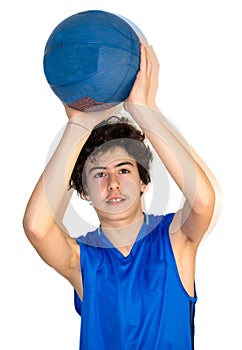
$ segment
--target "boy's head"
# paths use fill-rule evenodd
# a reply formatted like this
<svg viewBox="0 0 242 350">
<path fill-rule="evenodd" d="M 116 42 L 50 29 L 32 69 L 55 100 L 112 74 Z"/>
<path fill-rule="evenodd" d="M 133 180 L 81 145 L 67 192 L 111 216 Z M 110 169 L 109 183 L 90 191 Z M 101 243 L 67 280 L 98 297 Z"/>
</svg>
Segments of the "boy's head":
<svg viewBox="0 0 242 350">
<path fill-rule="evenodd" d="M 70 179 L 70 188 L 74 188 L 80 196 L 87 194 L 85 164 L 87 159 L 93 161 L 97 155 L 103 154 L 117 147 L 122 148 L 136 161 L 141 181 L 146 185 L 150 182 L 150 173 L 149 175 L 150 164 L 153 158 L 152 152 L 150 150 L 149 146 L 144 143 L 145 137 L 142 131 L 135 127 L 127 118 L 123 117 L 120 118 L 115 116 L 110 118 L 99 124 L 94 128 L 81 151 L 77 160 Z"/>
</svg>

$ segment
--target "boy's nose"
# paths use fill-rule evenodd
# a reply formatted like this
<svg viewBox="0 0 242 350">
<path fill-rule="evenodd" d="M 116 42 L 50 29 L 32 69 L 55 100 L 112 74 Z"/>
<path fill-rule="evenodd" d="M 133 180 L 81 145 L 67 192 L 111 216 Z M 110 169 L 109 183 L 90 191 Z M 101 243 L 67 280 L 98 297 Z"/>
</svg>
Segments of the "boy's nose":
<svg viewBox="0 0 242 350">
<path fill-rule="evenodd" d="M 110 174 L 108 186 L 109 191 L 110 190 L 115 190 L 120 188 L 120 184 L 118 179 L 116 175 L 114 174 Z"/>
</svg>

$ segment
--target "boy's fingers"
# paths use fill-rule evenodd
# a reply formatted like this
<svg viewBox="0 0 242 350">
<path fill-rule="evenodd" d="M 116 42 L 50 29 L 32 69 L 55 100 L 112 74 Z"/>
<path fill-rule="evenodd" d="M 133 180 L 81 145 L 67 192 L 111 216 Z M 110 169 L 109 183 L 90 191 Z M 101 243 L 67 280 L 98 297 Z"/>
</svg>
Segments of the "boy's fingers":
<svg viewBox="0 0 242 350">
<path fill-rule="evenodd" d="M 145 45 L 141 44 L 140 53 L 140 69 L 142 72 L 146 72 L 147 63 L 146 50 L 146 49 Z"/>
<path fill-rule="evenodd" d="M 150 46 L 147 48 L 150 59 L 152 63 L 152 66 L 156 68 L 154 69 L 159 69 L 159 62 L 155 52 L 152 46 Z"/>
</svg>

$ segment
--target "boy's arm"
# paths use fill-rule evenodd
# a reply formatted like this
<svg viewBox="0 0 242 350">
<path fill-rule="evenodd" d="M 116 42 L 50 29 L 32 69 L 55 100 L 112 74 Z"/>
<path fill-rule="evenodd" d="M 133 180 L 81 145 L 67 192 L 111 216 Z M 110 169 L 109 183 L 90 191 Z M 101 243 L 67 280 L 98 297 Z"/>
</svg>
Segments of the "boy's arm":
<svg viewBox="0 0 242 350">
<path fill-rule="evenodd" d="M 95 125 L 105 118 L 108 112 L 84 113 L 66 108 L 67 116 L 74 122 L 80 125 L 72 124 L 68 124 L 65 129 L 62 137 L 53 155 L 44 170 L 40 178 L 33 191 L 26 208 L 23 220 L 23 224 L 26 235 L 43 260 L 72 282 L 74 284 L 73 279 L 78 272 L 78 276 L 77 280 L 80 280 L 80 266 L 79 259 L 80 255 L 79 248 L 75 239 L 71 238 L 62 224 L 63 215 L 71 197 L 72 191 L 68 191 L 70 178 L 78 156 L 89 135 L 88 130 L 92 130 Z"/>
<path fill-rule="evenodd" d="M 175 238 L 183 244 L 189 241 L 194 244 L 195 249 L 209 227 L 213 216 L 215 204 L 215 188 L 217 191 L 216 180 L 212 180 L 211 172 L 205 165 L 201 166 L 201 161 L 197 154 L 191 148 L 186 141 L 161 113 L 155 103 L 155 97 L 158 84 L 158 64 L 153 50 L 149 47 L 141 46 L 141 66 L 134 85 L 129 97 L 125 103 L 125 107 L 144 131 L 169 173 L 183 193 L 185 197 L 185 203 L 182 209 L 176 214 L 171 227 L 171 231 L 179 233 Z M 151 70 L 154 65 L 154 71 Z"/>
<path fill-rule="evenodd" d="M 67 206 L 71 196 L 68 192 L 69 183 L 69 179 L 79 153 L 89 133 L 83 128 L 72 124 L 66 126 L 60 142 L 35 187 L 27 205 L 23 220 L 23 224 L 26 235 L 39 254 L 45 262 L 54 268 L 63 275 L 67 274 L 70 267 L 74 252 L 72 241 L 70 237 L 62 225 L 61 218 Z"/>
</svg>

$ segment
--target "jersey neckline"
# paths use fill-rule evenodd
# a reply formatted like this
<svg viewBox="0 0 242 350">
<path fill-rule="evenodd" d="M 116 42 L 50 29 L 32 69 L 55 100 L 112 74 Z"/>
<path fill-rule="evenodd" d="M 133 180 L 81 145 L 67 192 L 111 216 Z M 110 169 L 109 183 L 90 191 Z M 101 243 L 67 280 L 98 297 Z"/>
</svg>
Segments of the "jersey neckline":
<svg viewBox="0 0 242 350">
<path fill-rule="evenodd" d="M 102 243 L 103 248 L 109 249 L 120 259 L 124 261 L 129 261 L 135 255 L 139 245 L 139 242 L 149 234 L 153 229 L 155 225 L 153 224 L 157 223 L 158 224 L 157 220 L 154 220 L 154 215 L 149 215 L 146 213 L 144 213 L 144 221 L 142 225 L 134 243 L 128 255 L 126 256 L 115 246 L 113 244 L 107 237 L 102 230 L 100 225 L 97 230 L 98 235 Z M 161 218 L 159 215 L 159 223 L 163 215 Z"/>
</svg>

